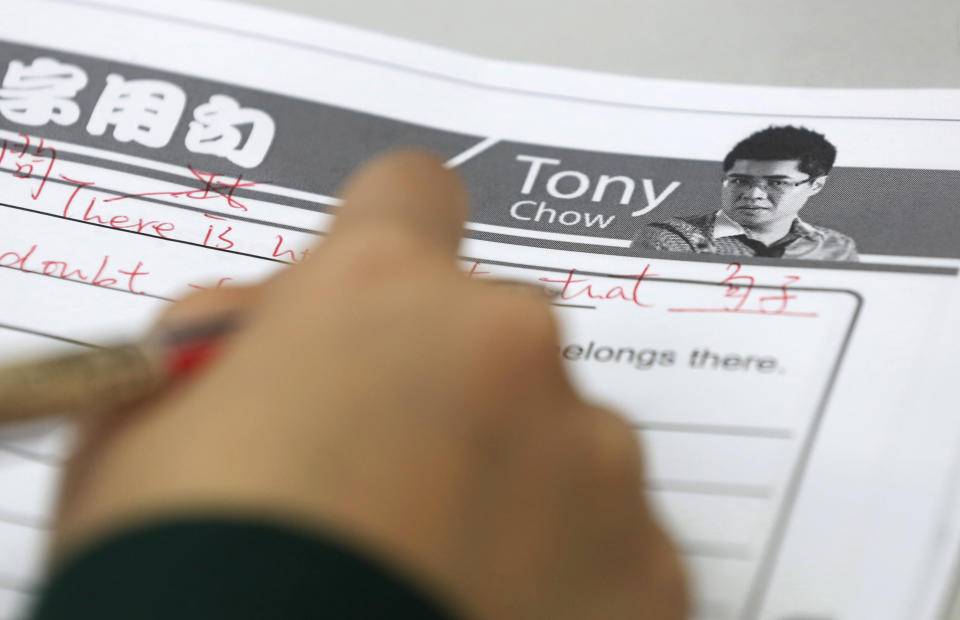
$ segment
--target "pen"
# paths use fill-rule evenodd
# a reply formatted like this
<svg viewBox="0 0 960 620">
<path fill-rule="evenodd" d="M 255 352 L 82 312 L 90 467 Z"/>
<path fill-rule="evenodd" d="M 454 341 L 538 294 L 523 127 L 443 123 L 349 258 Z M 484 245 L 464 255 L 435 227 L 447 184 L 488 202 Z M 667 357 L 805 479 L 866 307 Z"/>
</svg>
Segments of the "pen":
<svg viewBox="0 0 960 620">
<path fill-rule="evenodd" d="M 216 356 L 224 337 L 236 329 L 237 316 L 227 315 L 215 319 L 171 329 L 160 329 L 142 340 L 95 348 L 88 351 L 58 355 L 0 367 L 0 424 L 28 420 L 72 412 L 113 409 L 135 403 L 192 374 Z"/>
<path fill-rule="evenodd" d="M 161 390 L 167 385 L 187 376 L 204 366 L 219 350 L 225 337 L 236 330 L 241 318 L 237 313 L 225 313 L 215 318 L 176 327 L 156 330 L 142 340 L 100 347 L 85 351 L 32 360 L 0 367 L 0 424 L 22 421 L 68 413 L 114 409 L 133 404 Z M 492 277 L 490 283 L 532 292 L 552 300 L 555 295 L 543 285 Z"/>
</svg>

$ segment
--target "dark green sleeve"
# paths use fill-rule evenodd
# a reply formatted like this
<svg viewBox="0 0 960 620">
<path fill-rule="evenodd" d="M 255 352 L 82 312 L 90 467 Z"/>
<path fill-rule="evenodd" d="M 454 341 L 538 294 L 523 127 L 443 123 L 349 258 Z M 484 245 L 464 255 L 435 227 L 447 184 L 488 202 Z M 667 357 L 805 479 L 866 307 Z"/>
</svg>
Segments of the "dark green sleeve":
<svg viewBox="0 0 960 620">
<path fill-rule="evenodd" d="M 151 525 L 119 534 L 78 555 L 52 574 L 31 617 L 35 620 L 174 620 L 401 619 L 452 620 L 453 616 L 406 580 L 339 542 L 267 524 L 198 519 Z"/>
</svg>

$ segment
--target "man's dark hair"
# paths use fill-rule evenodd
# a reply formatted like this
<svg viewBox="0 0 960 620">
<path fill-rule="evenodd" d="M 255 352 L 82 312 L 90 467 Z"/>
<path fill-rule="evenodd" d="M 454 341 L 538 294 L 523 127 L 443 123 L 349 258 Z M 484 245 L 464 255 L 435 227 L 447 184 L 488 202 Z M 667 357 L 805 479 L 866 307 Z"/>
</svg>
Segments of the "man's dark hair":
<svg viewBox="0 0 960 620">
<path fill-rule="evenodd" d="M 821 134 L 801 127 L 787 126 L 772 126 L 754 133 L 740 142 L 728 153 L 723 162 L 723 172 L 729 171 L 737 159 L 756 160 L 798 160 L 798 169 L 813 178 L 828 174 L 832 168 L 836 157 L 836 148 Z"/>
</svg>

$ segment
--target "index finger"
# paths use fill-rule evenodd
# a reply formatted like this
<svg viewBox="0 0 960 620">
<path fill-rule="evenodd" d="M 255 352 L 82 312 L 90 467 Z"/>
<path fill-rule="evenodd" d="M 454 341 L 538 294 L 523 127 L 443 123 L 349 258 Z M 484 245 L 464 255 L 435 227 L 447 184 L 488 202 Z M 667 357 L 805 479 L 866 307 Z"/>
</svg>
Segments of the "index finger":
<svg viewBox="0 0 960 620">
<path fill-rule="evenodd" d="M 327 242 L 335 243 L 340 239 L 375 229 L 388 229 L 395 233 L 412 236 L 418 242 L 454 256 L 459 243 L 468 209 L 467 192 L 458 175 L 444 167 L 441 160 L 427 152 L 410 150 L 391 153 L 376 158 L 362 167 L 349 178 L 342 192 L 343 201 Z"/>
</svg>

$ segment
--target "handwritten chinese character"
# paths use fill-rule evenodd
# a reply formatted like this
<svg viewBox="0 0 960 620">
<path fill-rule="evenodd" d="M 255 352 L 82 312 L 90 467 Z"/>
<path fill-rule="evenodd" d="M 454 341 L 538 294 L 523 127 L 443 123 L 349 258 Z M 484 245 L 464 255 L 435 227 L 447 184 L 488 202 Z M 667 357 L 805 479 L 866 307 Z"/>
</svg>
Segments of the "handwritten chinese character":
<svg viewBox="0 0 960 620">
<path fill-rule="evenodd" d="M 103 135 L 109 125 L 114 125 L 113 137 L 120 142 L 133 141 L 148 147 L 157 148 L 165 146 L 169 141 L 184 109 L 186 98 L 184 91 L 174 84 L 157 80 L 126 80 L 119 74 L 110 74 L 107 78 L 107 83 L 93 111 L 86 130 L 93 135 Z"/>
<path fill-rule="evenodd" d="M 741 267 L 740 263 L 731 263 L 727 265 L 727 271 L 731 272 L 720 284 L 728 286 L 724 296 L 739 301 L 733 308 L 727 308 L 728 310 L 736 312 L 741 310 L 749 297 L 753 289 L 755 280 L 753 276 L 747 275 L 740 275 Z"/>
<path fill-rule="evenodd" d="M 203 200 L 221 198 L 225 199 L 230 207 L 244 211 L 248 210 L 246 206 L 234 197 L 234 190 L 256 186 L 259 182 L 242 180 L 242 175 L 231 181 L 225 180 L 218 180 L 219 174 L 200 171 L 188 166 L 190 171 L 199 182 L 203 183 L 203 187 L 199 189 L 137 193 L 133 194 L 126 194 L 104 199 L 104 203 L 132 198 L 151 196 L 160 196 L 185 197 L 190 199 Z"/>
<path fill-rule="evenodd" d="M 197 106 L 194 111 L 194 120 L 189 123 L 189 128 L 185 141 L 187 149 L 195 153 L 210 154 L 226 158 L 237 165 L 247 168 L 255 167 L 263 161 L 270 146 L 275 132 L 275 124 L 271 116 L 260 110 L 240 107 L 236 100 L 226 95 L 212 95 L 208 102 Z M 250 125 L 249 133 L 245 141 L 240 127 Z"/>
<path fill-rule="evenodd" d="M 40 179 L 39 185 L 31 191 L 31 198 L 36 201 L 42 192 L 50 175 L 57 157 L 56 149 L 45 146 L 45 142 L 42 137 L 34 150 L 36 156 L 30 156 L 29 151 L 31 143 L 30 135 L 20 134 L 24 143 L 12 145 L 14 149 L 22 147 L 13 164 L 14 164 L 13 178 L 28 179 L 35 177 Z M 3 138 L 0 150 L 0 164 L 2 164 L 8 152 L 8 141 Z M 35 164 L 47 164 L 45 170 L 39 173 L 35 173 Z"/>
<path fill-rule="evenodd" d="M 87 75 L 82 69 L 47 57 L 36 58 L 29 66 L 18 60 L 11 61 L 0 87 L 0 115 L 10 121 L 26 125 L 41 126 L 52 122 L 65 126 L 75 123 L 79 117 L 79 107 L 72 99 L 87 83 Z"/>
<path fill-rule="evenodd" d="M 790 300 L 796 299 L 796 295 L 788 294 L 788 287 L 800 280 L 800 276 L 790 275 L 786 275 L 784 283 L 780 286 L 781 292 L 779 295 L 774 295 L 761 297 L 759 301 L 760 311 L 766 313 L 781 314 L 787 310 L 787 306 Z M 766 302 L 774 302 L 779 303 L 779 306 L 772 310 L 767 309 Z"/>
<path fill-rule="evenodd" d="M 818 316 L 818 312 L 808 311 L 796 311 L 788 308 L 791 302 L 799 297 L 789 288 L 800 280 L 800 276 L 792 275 L 785 275 L 778 294 L 750 297 L 754 291 L 755 280 L 753 276 L 742 273 L 742 266 L 738 263 L 729 263 L 726 268 L 728 275 L 718 284 L 727 286 L 723 297 L 733 300 L 734 306 L 716 307 L 678 307 L 668 308 L 668 312 L 689 313 L 737 313 L 758 315 L 800 317 L 814 318 Z"/>
</svg>

